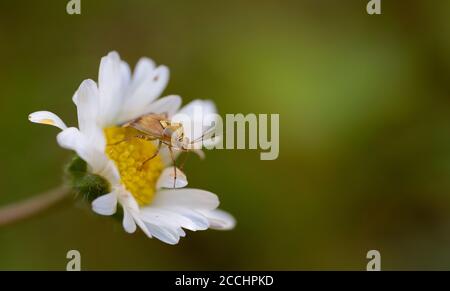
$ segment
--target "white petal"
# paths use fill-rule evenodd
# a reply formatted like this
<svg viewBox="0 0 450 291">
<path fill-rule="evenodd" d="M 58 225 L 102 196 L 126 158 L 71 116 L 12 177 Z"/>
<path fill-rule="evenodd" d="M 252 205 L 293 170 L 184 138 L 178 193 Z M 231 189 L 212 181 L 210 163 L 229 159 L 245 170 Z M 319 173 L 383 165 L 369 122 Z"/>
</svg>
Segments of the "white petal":
<svg viewBox="0 0 450 291">
<path fill-rule="evenodd" d="M 93 131 L 97 125 L 97 116 L 99 112 L 99 94 L 98 90 L 97 85 L 93 80 L 87 80 L 83 81 L 76 93 L 74 100 L 75 104 L 77 105 L 78 119 L 80 131 L 86 134 L 86 136 L 91 136 Z"/>
<path fill-rule="evenodd" d="M 163 66 L 158 67 L 157 69 L 151 70 L 147 68 L 150 64 L 146 65 L 141 65 L 139 75 L 134 77 L 129 88 L 128 88 L 119 120 L 119 123 L 127 122 L 140 116 L 150 113 L 158 113 L 167 111 L 172 113 L 176 112 L 181 104 L 181 99 L 177 96 L 171 96 L 163 98 L 153 103 L 153 102 L 162 92 L 166 86 L 168 81 L 168 69 Z M 146 69 L 141 68 L 146 66 Z"/>
<path fill-rule="evenodd" d="M 177 215 L 182 218 L 187 219 L 190 223 L 188 224 L 179 222 L 181 226 L 187 229 L 194 231 L 201 230 L 205 230 L 209 228 L 209 221 L 201 212 L 196 210 L 190 209 L 187 207 L 171 207 L 166 209 L 172 212 L 172 216 Z"/>
<path fill-rule="evenodd" d="M 150 238 L 154 237 L 152 235 L 145 224 L 138 215 L 133 215 L 135 222 L 141 229 L 146 235 L 146 236 Z"/>
<path fill-rule="evenodd" d="M 123 222 L 123 226 L 126 232 L 130 233 L 134 233 L 136 230 L 136 224 L 133 217 L 130 212 L 130 211 L 127 210 L 127 208 L 123 208 L 124 212 Z"/>
<path fill-rule="evenodd" d="M 182 101 L 181 97 L 176 95 L 171 95 L 159 99 L 156 101 L 150 104 L 146 109 L 146 113 L 167 113 L 169 118 L 175 114 L 177 112 L 181 105 Z"/>
<path fill-rule="evenodd" d="M 236 226 L 236 221 L 232 215 L 224 211 L 219 209 L 214 209 L 216 210 L 206 211 L 202 213 L 208 218 L 210 224 L 210 228 L 214 229 L 223 230 L 227 230 L 232 229 Z"/>
<path fill-rule="evenodd" d="M 135 198 L 122 186 L 120 193 L 118 196 L 119 201 L 122 206 L 132 212 L 131 213 L 131 214 L 135 213 L 139 213 L 139 206 Z"/>
<path fill-rule="evenodd" d="M 117 205 L 117 194 L 114 192 L 98 197 L 92 203 L 92 207 L 93 211 L 101 215 L 109 216 L 114 214 L 116 213 Z"/>
<path fill-rule="evenodd" d="M 88 80 L 83 81 L 76 93 L 73 100 L 77 107 L 79 126 L 80 130 L 85 136 L 88 142 L 99 151 L 103 152 L 106 142 L 103 130 L 100 126 L 98 121 L 102 111 L 99 109 L 99 92 L 96 83 L 92 80 L 88 79 Z"/>
<path fill-rule="evenodd" d="M 144 79 L 151 75 L 156 66 L 153 60 L 144 57 L 140 59 L 136 65 L 133 77 L 133 81 L 137 83 L 140 83 L 144 81 Z"/>
<path fill-rule="evenodd" d="M 185 232 L 182 228 L 179 228 L 178 231 L 180 237 L 185 237 L 186 233 Z"/>
<path fill-rule="evenodd" d="M 175 177 L 175 168 L 173 167 L 168 167 L 170 168 L 165 168 L 161 174 L 157 182 L 156 189 L 163 188 L 182 188 L 186 186 L 188 184 L 186 175 L 180 170 L 181 169 L 176 168 L 176 180 Z"/>
<path fill-rule="evenodd" d="M 118 200 L 124 210 L 123 227 L 128 232 L 134 232 L 137 224 L 148 237 L 153 238 L 147 227 L 140 217 L 140 212 L 138 204 L 132 195 L 122 186 L 118 189 Z"/>
<path fill-rule="evenodd" d="M 167 113 L 169 118 L 178 110 L 182 102 L 181 97 L 174 95 L 161 98 L 156 101 L 146 105 L 139 106 L 139 108 L 131 109 L 133 108 L 126 103 L 124 106 L 125 109 L 122 111 L 118 123 L 121 124 L 137 118 L 144 115 L 152 113 Z"/>
<path fill-rule="evenodd" d="M 111 185 L 119 185 L 121 182 L 120 174 L 118 170 L 113 161 L 109 160 L 109 159 L 105 154 L 98 152 L 96 153 L 98 154 L 94 154 L 94 161 L 90 163 L 92 170 L 93 173 L 99 175 L 103 177 L 108 181 L 109 181 Z"/>
<path fill-rule="evenodd" d="M 131 81 L 131 70 L 129 66 L 126 62 L 122 61 L 121 62 L 121 66 L 120 68 L 122 80 L 122 85 L 125 87 L 129 86 Z"/>
<path fill-rule="evenodd" d="M 145 105 L 150 103 L 158 97 L 159 97 L 167 85 L 169 77 L 169 69 L 165 66 L 160 66 L 155 69 L 151 70 L 147 69 L 144 71 L 138 73 L 139 75 L 135 77 L 132 82 L 133 91 L 131 96 L 128 97 L 133 101 L 133 105 L 142 104 L 140 105 Z"/>
<path fill-rule="evenodd" d="M 141 218 L 145 221 L 149 223 L 156 224 L 163 224 L 170 225 L 173 227 L 182 227 L 194 231 L 207 229 L 209 226 L 209 222 L 207 218 L 202 214 L 200 212 L 179 207 L 177 208 L 161 208 L 149 206 L 141 209 Z"/>
<path fill-rule="evenodd" d="M 122 97 L 124 93 L 125 86 L 123 77 L 124 67 L 121 62 L 120 57 L 116 52 L 112 52 L 102 58 L 99 71 L 99 107 L 101 110 L 100 121 L 102 127 L 113 124 L 115 119 L 117 118 L 122 104 Z"/>
<path fill-rule="evenodd" d="M 152 235 L 165 242 L 170 244 L 174 244 L 178 243 L 179 238 L 186 235 L 182 228 L 188 229 L 193 231 L 204 230 L 210 228 L 224 230 L 233 228 L 235 225 L 235 219 L 229 214 L 221 210 L 215 209 L 218 205 L 218 200 L 215 195 L 206 191 L 194 189 L 181 189 L 177 190 L 161 190 L 157 192 L 154 202 L 149 206 L 140 208 L 140 217 L 143 221 Z"/>
<path fill-rule="evenodd" d="M 29 119 L 31 122 L 36 123 L 50 125 L 60 128 L 61 130 L 65 130 L 67 127 L 63 121 L 55 114 L 51 112 L 45 111 L 39 111 L 33 113 L 29 115 Z"/>
<path fill-rule="evenodd" d="M 156 193 L 152 206 L 159 207 L 183 207 L 193 209 L 203 209 L 205 210 L 218 208 L 219 201 L 216 195 L 210 192 L 204 190 L 194 189 L 174 189 L 172 190 L 161 190 Z"/>
<path fill-rule="evenodd" d="M 200 111 L 204 114 L 218 113 L 215 104 L 210 100 L 204 100 L 196 99 L 184 106 L 179 112 L 179 113 L 186 114 L 190 116 L 196 115 L 195 114 Z"/>
<path fill-rule="evenodd" d="M 72 127 L 64 130 L 57 135 L 57 141 L 60 146 L 66 149 L 73 150 L 85 161 L 90 164 L 92 157 L 91 148 L 90 148 L 86 138 L 77 128 Z"/>
<path fill-rule="evenodd" d="M 99 174 L 111 174 L 105 178 L 114 178 L 112 174 L 114 174 L 110 160 L 106 156 L 103 151 L 99 151 L 92 142 L 90 142 L 84 134 L 80 132 L 77 128 L 72 127 L 64 130 L 57 135 L 57 140 L 59 145 L 64 148 L 75 151 L 82 159 L 88 163 L 94 173 Z M 116 180 L 111 180 L 109 181 L 113 182 Z"/>
<path fill-rule="evenodd" d="M 179 242 L 180 236 L 180 235 L 177 229 L 172 228 L 159 225 L 149 224 L 151 223 L 145 223 L 149 231 L 153 236 L 162 241 L 168 244 L 173 245 L 177 244 Z"/>
</svg>

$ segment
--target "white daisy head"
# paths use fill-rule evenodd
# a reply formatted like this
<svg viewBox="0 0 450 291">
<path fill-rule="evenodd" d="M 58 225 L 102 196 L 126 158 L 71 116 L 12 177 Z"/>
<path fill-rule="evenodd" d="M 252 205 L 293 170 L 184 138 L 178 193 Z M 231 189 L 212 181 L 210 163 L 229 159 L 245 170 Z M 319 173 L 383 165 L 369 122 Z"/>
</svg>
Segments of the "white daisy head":
<svg viewBox="0 0 450 291">
<path fill-rule="evenodd" d="M 32 122 L 55 126 L 62 130 L 57 136 L 57 141 L 61 147 L 75 151 L 78 156 L 69 166 L 75 189 L 92 197 L 92 210 L 101 215 L 112 215 L 116 213 L 119 204 L 123 210 L 123 228 L 131 234 L 139 226 L 148 237 L 155 237 L 169 244 L 176 244 L 185 234 L 183 228 L 195 231 L 211 228 L 220 229 L 232 229 L 235 224 L 234 218 L 226 212 L 217 209 L 219 201 L 215 194 L 203 190 L 183 188 L 188 184 L 185 173 L 171 165 L 167 146 L 158 151 L 156 142 L 136 137 L 140 134 L 135 128 L 120 126 L 127 122 L 148 114 L 165 114 L 169 121 L 177 116 L 188 116 L 194 123 L 205 120 L 198 114 L 199 110 L 204 114 L 215 113 L 216 109 L 211 101 L 197 100 L 180 109 L 181 101 L 180 96 L 169 96 L 157 99 L 166 87 L 169 77 L 169 70 L 164 66 L 156 66 L 152 60 L 142 57 L 132 74 L 127 63 L 121 60 L 118 53 L 112 52 L 101 59 L 98 82 L 91 80 L 83 81 L 73 98 L 78 114 L 78 127 L 69 127 L 54 113 L 41 111 L 30 114 L 29 118 Z M 195 140 L 195 136 L 189 135 L 190 140 Z"/>
</svg>

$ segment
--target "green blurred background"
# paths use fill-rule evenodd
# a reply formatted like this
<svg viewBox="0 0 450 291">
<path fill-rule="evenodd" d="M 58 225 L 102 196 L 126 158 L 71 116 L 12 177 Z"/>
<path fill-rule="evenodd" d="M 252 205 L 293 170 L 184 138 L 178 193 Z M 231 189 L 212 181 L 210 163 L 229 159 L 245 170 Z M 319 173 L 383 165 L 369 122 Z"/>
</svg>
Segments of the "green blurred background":
<svg viewBox="0 0 450 291">
<path fill-rule="evenodd" d="M 219 195 L 223 208 L 234 214 L 238 221 L 236 229 L 229 232 L 210 231 L 190 233 L 176 247 L 146 238 L 140 231 L 130 236 L 111 218 L 94 215 L 86 204 L 71 199 L 32 219 L 0 229 L 0 270 L 65 270 L 67 250 L 76 249 L 82 253 L 82 269 L 144 270 L 324 270 L 365 270 L 367 250 L 380 249 L 383 269 L 450 269 L 450 1 L 382 1 L 382 15 L 370 16 L 365 12 L 366 0 L 345 1 L 321 0 L 296 1 L 104 0 L 82 0 L 82 16 L 70 16 L 65 13 L 66 0 L 22 1 L 0 1 L 0 205 L 7 205 L 58 185 L 62 180 L 62 169 L 72 154 L 58 147 L 55 140 L 57 129 L 30 124 L 26 118 L 30 112 L 46 109 L 58 113 L 68 124 L 76 125 L 76 110 L 70 98 L 83 79 L 96 78 L 100 57 L 115 49 L 133 66 L 141 56 L 148 56 L 171 69 L 171 79 L 165 94 L 180 94 L 186 102 L 196 98 L 214 99 L 221 113 L 280 113 L 281 134 L 280 157 L 274 161 L 259 161 L 259 151 L 211 151 L 204 162 L 192 158 L 186 167 L 191 186 L 207 189 Z"/>
</svg>

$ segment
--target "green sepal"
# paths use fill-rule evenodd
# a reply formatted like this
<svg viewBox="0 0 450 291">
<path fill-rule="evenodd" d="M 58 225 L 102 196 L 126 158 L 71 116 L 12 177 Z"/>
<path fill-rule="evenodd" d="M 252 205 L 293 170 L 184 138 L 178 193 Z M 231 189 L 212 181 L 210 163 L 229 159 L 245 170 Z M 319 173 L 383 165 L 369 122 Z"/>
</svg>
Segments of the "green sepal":
<svg viewBox="0 0 450 291">
<path fill-rule="evenodd" d="M 86 162 L 78 156 L 75 156 L 69 163 L 66 168 L 66 173 L 67 179 L 70 185 L 74 191 L 80 195 L 85 199 L 91 202 L 100 196 L 110 193 L 110 186 L 107 180 L 102 177 L 98 175 L 94 174 L 88 172 L 88 167 Z"/>
</svg>

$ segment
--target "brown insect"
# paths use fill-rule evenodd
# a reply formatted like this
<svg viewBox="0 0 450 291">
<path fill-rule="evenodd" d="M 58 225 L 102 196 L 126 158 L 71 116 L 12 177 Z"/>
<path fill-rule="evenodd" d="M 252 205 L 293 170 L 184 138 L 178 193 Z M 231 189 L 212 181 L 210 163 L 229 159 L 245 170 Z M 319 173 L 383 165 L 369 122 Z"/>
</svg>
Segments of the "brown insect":
<svg viewBox="0 0 450 291">
<path fill-rule="evenodd" d="M 133 137 L 150 141 L 159 140 L 157 151 L 150 157 L 143 162 L 141 168 L 148 162 L 156 157 L 159 153 L 163 144 L 167 146 L 174 165 L 174 188 L 175 188 L 177 176 L 177 169 L 175 162 L 174 150 L 182 151 L 187 153 L 194 150 L 190 147 L 201 140 L 202 140 L 202 145 L 204 137 L 212 132 L 213 127 L 210 128 L 203 133 L 201 137 L 192 141 L 190 141 L 188 137 L 185 136 L 183 125 L 180 123 L 169 121 L 167 113 L 157 114 L 151 113 L 133 120 L 122 125 L 122 127 L 129 127 L 135 129 L 140 133 Z"/>
</svg>

